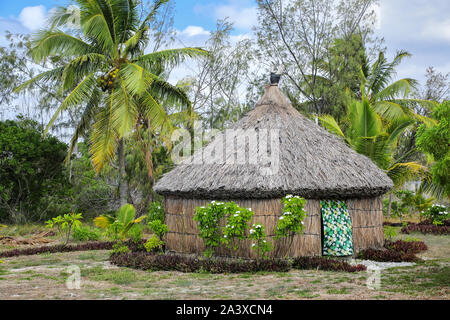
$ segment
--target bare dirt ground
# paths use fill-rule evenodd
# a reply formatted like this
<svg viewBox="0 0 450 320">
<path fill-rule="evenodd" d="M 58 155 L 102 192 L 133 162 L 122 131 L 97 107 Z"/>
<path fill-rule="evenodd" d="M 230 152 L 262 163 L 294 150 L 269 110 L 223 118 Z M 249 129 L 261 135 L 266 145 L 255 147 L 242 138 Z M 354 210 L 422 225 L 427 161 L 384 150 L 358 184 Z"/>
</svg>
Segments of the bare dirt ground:
<svg viewBox="0 0 450 320">
<path fill-rule="evenodd" d="M 367 279 L 373 275 L 368 272 L 351 273 L 308 270 L 295 270 L 285 273 L 223 274 L 165 272 L 149 272 L 111 266 L 108 261 L 108 251 L 94 251 L 48 254 L 25 256 L 3 259 L 5 263 L 0 265 L 0 300 L 13 299 L 237 299 L 241 300 L 252 299 L 450 299 L 450 236 L 429 236 L 415 234 L 408 236 L 424 240 L 430 249 L 422 255 L 427 261 L 410 267 L 393 268 L 381 271 L 379 287 L 370 289 L 367 285 Z M 76 273 L 78 267 L 80 272 L 80 289 L 69 289 L 65 281 Z"/>
</svg>

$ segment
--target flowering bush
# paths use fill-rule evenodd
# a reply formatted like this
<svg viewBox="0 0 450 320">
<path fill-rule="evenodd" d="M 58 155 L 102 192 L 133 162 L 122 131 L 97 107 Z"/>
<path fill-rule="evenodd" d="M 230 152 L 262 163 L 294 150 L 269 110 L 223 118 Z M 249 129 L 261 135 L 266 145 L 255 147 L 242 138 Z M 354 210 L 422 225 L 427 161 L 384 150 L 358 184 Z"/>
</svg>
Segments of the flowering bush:
<svg viewBox="0 0 450 320">
<path fill-rule="evenodd" d="M 251 210 L 251 208 L 244 208 L 237 206 L 234 202 L 230 202 L 225 205 L 225 211 L 228 216 L 226 224 L 222 229 L 222 235 L 223 233 L 222 242 L 224 243 L 229 247 L 234 243 L 233 247 L 235 250 L 239 247 L 235 240 L 242 240 L 246 239 L 246 232 L 248 225 L 254 214 Z"/>
<path fill-rule="evenodd" d="M 259 224 L 253 224 L 252 227 L 249 232 L 249 238 L 255 241 L 252 245 L 252 249 L 257 251 L 258 261 L 260 257 L 261 258 L 265 259 L 267 257 L 267 253 L 271 251 L 273 247 L 271 243 L 267 242 L 266 237 L 265 229 L 263 225 Z"/>
<path fill-rule="evenodd" d="M 307 214 L 304 208 L 306 201 L 305 199 L 298 196 L 288 195 L 282 199 L 283 209 L 283 214 L 279 218 L 277 225 L 275 229 L 275 239 L 292 236 L 296 233 L 302 233 L 304 228 L 304 223 L 303 221 Z"/>
<path fill-rule="evenodd" d="M 147 221 L 152 222 L 150 221 L 159 220 L 164 223 L 164 209 L 160 202 L 152 202 L 150 205 L 149 212 L 148 210 L 147 217 Z"/>
<path fill-rule="evenodd" d="M 205 207 L 196 207 L 195 214 L 193 219 L 197 222 L 199 231 L 199 235 L 203 240 L 206 247 L 205 256 L 211 256 L 214 252 L 214 248 L 220 245 L 221 241 L 220 223 L 221 219 L 225 216 L 226 212 L 226 203 L 213 201 Z"/>
<path fill-rule="evenodd" d="M 431 220 L 434 225 L 443 225 L 446 220 L 450 219 L 450 215 L 446 207 L 441 205 L 436 205 L 436 204 L 426 210 L 421 212 L 421 215 L 426 218 Z"/>
</svg>

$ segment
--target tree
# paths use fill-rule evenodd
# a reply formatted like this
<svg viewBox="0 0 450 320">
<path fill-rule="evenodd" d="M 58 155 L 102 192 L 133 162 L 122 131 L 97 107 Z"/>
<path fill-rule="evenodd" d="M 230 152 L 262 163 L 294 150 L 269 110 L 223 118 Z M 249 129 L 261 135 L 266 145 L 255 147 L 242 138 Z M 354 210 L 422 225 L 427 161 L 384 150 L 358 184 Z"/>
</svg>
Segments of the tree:
<svg viewBox="0 0 450 320">
<path fill-rule="evenodd" d="M 428 100 L 432 100 L 438 102 L 442 102 L 450 99 L 450 73 L 444 74 L 435 70 L 434 67 L 427 67 L 425 76 L 426 78 L 426 82 L 424 90 L 420 94 L 423 99 Z"/>
<path fill-rule="evenodd" d="M 192 109 L 183 108 L 181 124 L 192 134 L 195 120 L 204 119 L 204 125 L 210 128 L 223 129 L 229 124 L 237 120 L 246 109 L 241 100 L 241 93 L 246 81 L 251 80 L 248 76 L 252 59 L 251 50 L 251 40 L 243 39 L 233 43 L 231 37 L 233 26 L 228 20 L 219 20 L 215 31 L 210 36 L 206 43 L 206 48 L 210 53 L 210 55 L 200 58 L 191 76 L 187 77 L 178 83 L 186 90 L 192 101 Z"/>
<path fill-rule="evenodd" d="M 16 121 L 8 120 L 0 123 L 0 220 L 6 220 L 16 223 L 23 223 L 33 221 L 41 221 L 47 218 L 60 214 L 64 211 L 70 209 L 67 204 L 71 188 L 63 162 L 68 146 L 51 136 L 42 137 L 43 128 L 35 121 L 18 117 Z"/>
<path fill-rule="evenodd" d="M 75 0 L 80 10 L 80 29 L 63 31 L 72 17 L 65 7 L 58 7 L 51 16 L 49 29 L 41 31 L 33 38 L 31 52 L 34 61 L 38 63 L 50 58 L 61 57 L 69 61 L 62 66 L 40 74 L 17 88 L 21 90 L 38 81 L 57 80 L 60 85 L 59 89 L 64 92 L 69 92 L 50 121 L 46 130 L 52 125 L 61 112 L 76 106 L 83 106 L 83 113 L 72 138 L 69 150 L 69 157 L 72 152 L 78 138 L 89 130 L 90 150 L 94 167 L 99 172 L 105 164 L 113 161 L 117 150 L 118 165 L 120 205 L 127 203 L 128 189 L 125 177 L 125 140 L 138 124 L 142 117 L 154 127 L 163 126 L 166 122 L 166 112 L 159 102 L 162 100 L 190 104 L 189 100 L 185 93 L 153 73 L 162 66 L 169 68 L 178 64 L 186 59 L 206 54 L 204 50 L 196 48 L 170 49 L 144 54 L 144 50 L 149 44 L 149 24 L 157 13 L 159 8 L 168 0 L 156 0 L 149 13 L 141 20 L 139 16 L 138 1 L 120 0 L 97 0 L 93 1 Z"/>
<path fill-rule="evenodd" d="M 437 104 L 435 102 L 421 99 L 409 98 L 410 93 L 417 89 L 417 80 L 409 78 L 404 78 L 391 83 L 395 73 L 395 69 L 405 57 L 409 57 L 412 55 L 405 51 L 399 51 L 395 56 L 391 62 L 388 62 L 383 52 L 380 51 L 377 59 L 370 65 L 366 60 L 366 64 L 361 66 L 361 71 L 360 75 L 361 79 L 360 90 L 357 97 L 361 99 L 367 99 L 374 109 L 380 116 L 389 121 L 405 116 L 414 118 L 420 121 L 431 124 L 430 119 L 415 112 L 415 107 L 420 106 L 431 109 Z"/>
<path fill-rule="evenodd" d="M 268 67 L 264 72 L 281 70 L 286 77 L 284 81 L 284 86 L 294 105 L 302 105 L 307 108 L 307 112 L 319 115 L 326 113 L 331 113 L 329 108 L 334 106 L 323 103 L 320 89 L 324 86 L 318 79 L 326 75 L 323 71 L 323 61 L 331 61 L 330 67 L 333 63 L 332 59 L 327 59 L 329 49 L 334 43 L 335 39 L 351 40 L 354 34 L 360 34 L 364 43 L 368 43 L 373 30 L 374 12 L 368 9 L 377 1 L 369 0 L 335 1 L 321 0 L 299 0 L 286 2 L 282 0 L 258 0 L 258 24 L 256 28 L 257 44 L 257 55 L 261 63 Z M 333 69 L 340 66 L 334 64 Z"/>
<path fill-rule="evenodd" d="M 424 178 L 421 189 L 428 191 L 440 198 L 444 196 L 448 198 L 450 195 L 450 114 L 450 101 L 445 101 L 434 109 L 432 115 L 438 122 L 435 126 L 429 127 L 422 125 L 418 130 L 416 143 L 419 149 L 431 156 L 432 164 L 431 171 L 429 175 Z"/>
</svg>

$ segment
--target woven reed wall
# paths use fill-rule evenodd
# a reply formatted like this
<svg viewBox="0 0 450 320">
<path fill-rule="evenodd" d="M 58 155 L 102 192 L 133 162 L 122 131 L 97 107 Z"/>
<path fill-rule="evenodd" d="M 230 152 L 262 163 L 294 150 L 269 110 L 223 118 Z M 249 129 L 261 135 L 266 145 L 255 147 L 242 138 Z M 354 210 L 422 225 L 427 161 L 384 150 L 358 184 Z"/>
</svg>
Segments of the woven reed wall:
<svg viewBox="0 0 450 320">
<path fill-rule="evenodd" d="M 353 231 L 353 243 L 355 252 L 371 247 L 376 248 L 382 247 L 384 244 L 383 217 L 382 207 L 383 209 L 382 196 L 373 198 L 357 199 L 350 199 L 346 201 L 352 221 Z"/>
<path fill-rule="evenodd" d="M 168 226 L 169 230 L 166 236 L 166 246 L 168 250 L 185 253 L 202 253 L 205 248 L 202 240 L 198 235 L 198 231 L 196 223 L 193 219 L 196 207 L 205 205 L 211 201 L 203 199 L 189 199 L 170 197 L 166 197 L 164 202 L 165 212 L 165 222 Z M 371 246 L 378 246 L 383 243 L 382 214 L 381 199 L 375 197 L 374 199 L 352 200 L 347 201 L 353 224 L 354 248 L 358 250 Z M 320 200 L 308 199 L 305 208 L 308 214 L 305 220 L 305 229 L 303 234 L 294 236 L 292 242 L 287 239 L 274 241 L 275 246 L 270 255 L 275 257 L 296 256 L 318 256 L 322 254 L 321 243 L 321 229 Z M 240 206 L 250 208 L 254 211 L 253 223 L 262 223 L 265 227 L 269 242 L 274 240 L 274 229 L 282 210 L 280 199 L 268 199 L 236 200 L 230 199 Z M 215 254 L 223 256 L 231 256 L 247 258 L 255 258 L 256 254 L 251 248 L 251 241 L 240 241 L 239 247 L 236 251 L 227 248 L 219 249 Z"/>
</svg>

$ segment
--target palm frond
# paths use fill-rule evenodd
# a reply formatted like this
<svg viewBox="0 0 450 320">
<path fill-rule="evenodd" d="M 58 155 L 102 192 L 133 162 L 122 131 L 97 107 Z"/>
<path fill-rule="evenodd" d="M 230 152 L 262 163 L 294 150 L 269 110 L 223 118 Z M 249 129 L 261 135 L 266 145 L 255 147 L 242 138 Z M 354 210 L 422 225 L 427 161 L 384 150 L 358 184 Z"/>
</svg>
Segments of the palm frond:
<svg viewBox="0 0 450 320">
<path fill-rule="evenodd" d="M 50 120 L 44 132 L 47 133 L 49 128 L 53 125 L 54 122 L 61 112 L 73 106 L 82 104 L 84 101 L 88 101 L 90 99 L 92 91 L 93 91 L 96 85 L 95 74 L 91 73 L 82 80 L 68 95 L 61 104 Z"/>
</svg>

